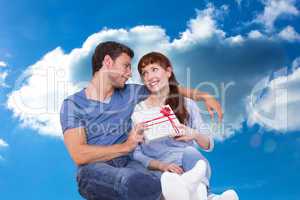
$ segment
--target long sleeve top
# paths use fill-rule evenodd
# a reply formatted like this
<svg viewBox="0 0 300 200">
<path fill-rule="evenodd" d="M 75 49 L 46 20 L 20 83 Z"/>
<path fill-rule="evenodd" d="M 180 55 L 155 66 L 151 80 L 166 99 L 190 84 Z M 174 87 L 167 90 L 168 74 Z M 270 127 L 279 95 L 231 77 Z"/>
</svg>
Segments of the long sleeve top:
<svg viewBox="0 0 300 200">
<path fill-rule="evenodd" d="M 151 160 L 157 160 L 168 163 L 172 163 L 176 164 L 180 166 L 182 165 L 182 158 L 184 149 L 188 146 L 199 145 L 195 141 L 191 141 L 187 142 L 177 141 L 173 138 L 169 137 L 165 137 L 160 139 L 154 140 L 148 143 L 144 143 L 138 146 L 133 153 L 133 159 L 138 161 L 142 163 L 147 169 Z M 187 126 L 191 128 L 196 130 L 200 134 L 204 134 L 208 136 L 210 140 L 209 145 L 209 149 L 204 151 L 212 151 L 214 146 L 214 142 L 211 134 L 209 130 L 210 130 L 209 125 L 204 123 L 201 116 L 199 107 L 197 105 L 192 99 L 185 98 L 185 102 L 186 108 L 189 114 Z M 149 109 L 143 100 L 135 107 L 133 115 L 138 112 L 144 109 Z"/>
</svg>

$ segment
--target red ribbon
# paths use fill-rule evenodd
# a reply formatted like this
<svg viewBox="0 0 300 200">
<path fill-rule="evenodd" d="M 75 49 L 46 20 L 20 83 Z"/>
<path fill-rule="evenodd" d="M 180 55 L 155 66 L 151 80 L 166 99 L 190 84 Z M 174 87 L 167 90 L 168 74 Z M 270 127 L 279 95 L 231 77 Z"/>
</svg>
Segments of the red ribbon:
<svg viewBox="0 0 300 200">
<path fill-rule="evenodd" d="M 167 117 L 174 129 L 177 136 L 181 134 L 180 133 L 172 118 L 170 117 L 173 115 L 175 115 L 171 113 L 171 109 L 168 107 L 163 107 L 160 111 L 160 113 L 164 115 L 166 117 Z"/>
</svg>

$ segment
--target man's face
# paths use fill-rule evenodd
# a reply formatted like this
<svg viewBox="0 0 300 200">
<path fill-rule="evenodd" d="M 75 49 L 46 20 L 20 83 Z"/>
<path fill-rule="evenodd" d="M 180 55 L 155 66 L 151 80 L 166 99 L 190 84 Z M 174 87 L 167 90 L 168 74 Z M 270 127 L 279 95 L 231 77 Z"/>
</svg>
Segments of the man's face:
<svg viewBox="0 0 300 200">
<path fill-rule="evenodd" d="M 116 58 L 113 62 L 111 67 L 109 71 L 109 77 L 112 84 L 115 88 L 123 88 L 127 80 L 132 76 L 131 65 L 131 57 L 124 53 L 121 54 L 121 55 Z"/>
</svg>

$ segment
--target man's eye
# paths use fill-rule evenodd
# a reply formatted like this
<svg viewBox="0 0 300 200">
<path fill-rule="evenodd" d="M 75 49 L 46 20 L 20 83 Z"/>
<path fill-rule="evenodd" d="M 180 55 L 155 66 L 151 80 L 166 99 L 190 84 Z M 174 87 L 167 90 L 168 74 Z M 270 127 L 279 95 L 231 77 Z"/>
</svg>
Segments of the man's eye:
<svg viewBox="0 0 300 200">
<path fill-rule="evenodd" d="M 158 70 L 158 68 L 152 68 L 153 73 L 154 72 Z"/>
</svg>

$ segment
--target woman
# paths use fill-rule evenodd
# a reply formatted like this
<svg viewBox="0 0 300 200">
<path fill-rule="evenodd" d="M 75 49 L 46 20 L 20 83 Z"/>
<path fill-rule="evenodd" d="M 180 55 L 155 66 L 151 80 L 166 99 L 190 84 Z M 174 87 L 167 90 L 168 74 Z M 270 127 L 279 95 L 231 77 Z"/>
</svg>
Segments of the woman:
<svg viewBox="0 0 300 200">
<path fill-rule="evenodd" d="M 171 107 L 181 124 L 178 128 L 183 135 L 171 138 L 163 138 L 146 144 L 142 144 L 138 146 L 133 155 L 134 159 L 141 162 L 145 167 L 153 171 L 157 176 L 161 176 L 162 189 L 164 197 L 168 200 L 174 200 L 178 199 L 183 200 L 206 200 L 207 198 L 217 200 L 238 200 L 236 193 L 232 190 L 228 190 L 220 195 L 207 195 L 207 189 L 209 186 L 209 182 L 211 171 L 208 161 L 202 155 L 194 146 L 197 145 L 206 151 L 211 151 L 213 148 L 213 141 L 207 127 L 202 121 L 199 109 L 195 102 L 180 95 L 178 91 L 178 83 L 172 70 L 171 64 L 168 58 L 160 53 L 152 52 L 143 56 L 139 62 L 138 66 L 138 70 L 145 85 L 151 93 L 147 99 L 139 103 L 135 108 L 132 119 L 134 120 L 135 113 L 146 109 L 168 105 Z"/>
</svg>

